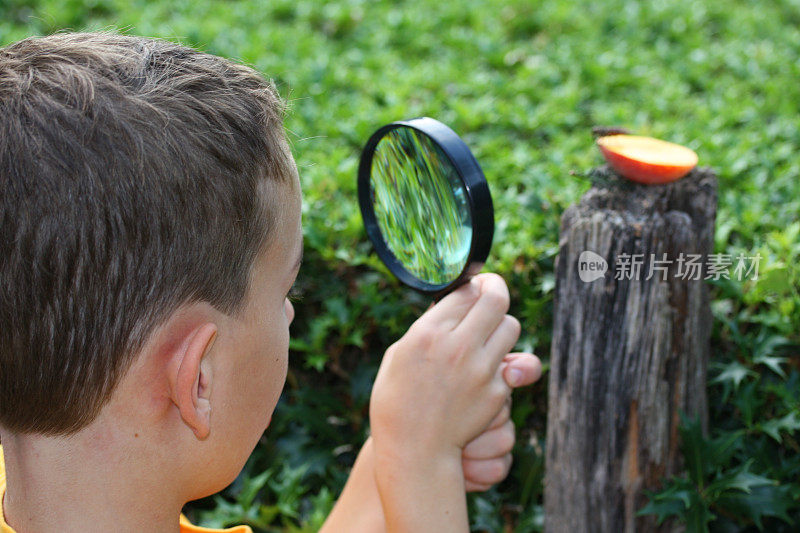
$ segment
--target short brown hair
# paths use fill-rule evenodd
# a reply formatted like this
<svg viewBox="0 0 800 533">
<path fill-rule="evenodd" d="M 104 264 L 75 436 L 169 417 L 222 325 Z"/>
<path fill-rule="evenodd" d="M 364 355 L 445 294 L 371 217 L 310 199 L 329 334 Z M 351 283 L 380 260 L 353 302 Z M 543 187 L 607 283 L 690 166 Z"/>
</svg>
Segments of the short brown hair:
<svg viewBox="0 0 800 533">
<path fill-rule="evenodd" d="M 181 305 L 202 300 L 233 316 L 242 310 L 255 257 L 268 246 L 274 223 L 268 183 L 286 183 L 296 171 L 283 132 L 284 104 L 273 85 L 249 67 L 170 42 L 108 33 L 74 33 L 27 39 L 0 49 L 0 289 L 0 425 L 13 432 L 67 435 L 84 427 L 96 417 L 151 332 Z"/>
</svg>

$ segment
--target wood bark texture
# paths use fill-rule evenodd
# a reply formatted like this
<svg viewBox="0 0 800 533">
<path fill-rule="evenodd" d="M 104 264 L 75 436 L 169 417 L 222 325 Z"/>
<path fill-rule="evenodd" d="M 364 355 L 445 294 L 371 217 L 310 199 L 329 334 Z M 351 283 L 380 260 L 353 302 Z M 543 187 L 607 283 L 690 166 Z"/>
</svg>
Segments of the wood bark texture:
<svg viewBox="0 0 800 533">
<path fill-rule="evenodd" d="M 653 516 L 637 517 L 635 512 L 647 503 L 643 491 L 659 489 L 661 478 L 681 472 L 678 426 L 680 412 L 699 417 L 707 427 L 706 373 L 712 321 L 706 277 L 709 255 L 712 251 L 717 201 L 717 178 L 710 169 L 696 169 L 682 179 L 666 185 L 650 186 L 623 181 L 605 167 L 593 171 L 596 176 L 605 177 L 585 194 L 578 205 L 569 207 L 562 216 L 559 255 L 557 259 L 553 334 L 549 378 L 545 490 L 545 530 L 551 533 L 674 531 L 678 526 L 668 523 L 657 527 Z M 608 271 L 596 281 L 581 281 L 579 259 L 583 251 L 592 251 L 607 261 Z M 679 261 L 701 253 L 701 274 L 687 277 L 687 264 Z M 623 265 L 636 254 L 642 254 L 640 273 Z"/>
</svg>

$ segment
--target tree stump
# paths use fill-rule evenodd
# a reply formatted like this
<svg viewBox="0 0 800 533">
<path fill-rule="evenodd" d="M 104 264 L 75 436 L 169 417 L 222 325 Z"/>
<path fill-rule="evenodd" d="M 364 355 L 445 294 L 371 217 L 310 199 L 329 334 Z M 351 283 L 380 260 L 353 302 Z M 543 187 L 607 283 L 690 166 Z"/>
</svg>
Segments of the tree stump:
<svg viewBox="0 0 800 533">
<path fill-rule="evenodd" d="M 713 242 L 717 200 L 717 177 L 708 169 L 696 169 L 678 182 L 654 186 L 633 184 L 616 176 L 606 166 L 592 172 L 602 178 L 583 197 L 578 205 L 569 207 L 562 216 L 559 255 L 557 261 L 546 445 L 545 526 L 546 532 L 593 532 L 672 531 L 675 525 L 667 523 L 657 527 L 653 516 L 636 517 L 636 512 L 647 503 L 643 489 L 658 490 L 661 478 L 681 472 L 678 426 L 681 412 L 700 417 L 707 428 L 706 372 L 712 321 L 706 279 Z M 638 277 L 632 267 L 641 258 Z M 691 263 L 693 276 L 685 275 Z"/>
</svg>

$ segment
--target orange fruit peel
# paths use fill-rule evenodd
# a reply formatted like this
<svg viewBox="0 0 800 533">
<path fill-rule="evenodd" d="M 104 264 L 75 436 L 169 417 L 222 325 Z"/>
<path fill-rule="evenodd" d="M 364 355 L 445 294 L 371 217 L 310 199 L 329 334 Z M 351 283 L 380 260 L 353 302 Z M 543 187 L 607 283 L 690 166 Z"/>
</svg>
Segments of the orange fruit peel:
<svg viewBox="0 0 800 533">
<path fill-rule="evenodd" d="M 663 184 L 678 180 L 686 175 L 697 165 L 698 157 L 694 151 L 684 146 L 650 137 L 624 134 L 600 136 L 596 142 L 608 164 L 619 174 L 627 179 L 644 184 Z"/>
</svg>

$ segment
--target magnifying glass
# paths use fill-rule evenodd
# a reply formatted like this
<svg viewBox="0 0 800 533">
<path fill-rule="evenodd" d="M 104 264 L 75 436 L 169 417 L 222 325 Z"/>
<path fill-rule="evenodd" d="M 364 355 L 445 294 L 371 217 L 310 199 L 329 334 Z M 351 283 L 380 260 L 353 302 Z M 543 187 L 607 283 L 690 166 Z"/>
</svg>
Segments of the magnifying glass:
<svg viewBox="0 0 800 533">
<path fill-rule="evenodd" d="M 360 208 L 367 233 L 381 259 L 393 274 L 408 286 L 437 300 L 467 281 L 483 268 L 491 246 L 494 228 L 493 206 L 487 182 L 477 161 L 467 146 L 452 129 L 435 119 L 424 117 L 389 124 L 380 128 L 371 136 L 362 152 L 358 174 L 358 192 Z"/>
</svg>

